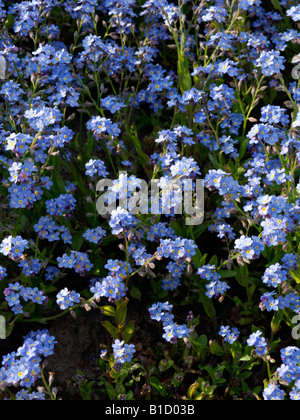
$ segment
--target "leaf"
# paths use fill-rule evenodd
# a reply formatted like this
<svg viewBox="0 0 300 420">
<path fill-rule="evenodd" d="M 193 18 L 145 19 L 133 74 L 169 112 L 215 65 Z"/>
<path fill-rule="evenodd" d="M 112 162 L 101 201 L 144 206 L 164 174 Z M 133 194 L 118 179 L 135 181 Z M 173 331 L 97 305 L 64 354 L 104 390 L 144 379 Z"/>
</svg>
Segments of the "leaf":
<svg viewBox="0 0 300 420">
<path fill-rule="evenodd" d="M 115 308 L 111 306 L 108 305 L 100 308 L 102 313 L 107 316 L 114 317 L 116 313 Z"/>
<path fill-rule="evenodd" d="M 114 388 L 110 383 L 106 382 L 105 385 L 108 396 L 110 400 L 115 400 L 117 396 L 116 393 L 115 389 Z"/>
<path fill-rule="evenodd" d="M 129 342 L 131 338 L 134 333 L 135 329 L 135 323 L 132 319 L 131 321 L 129 321 L 126 327 L 122 333 L 122 337 L 126 344 L 127 343 Z"/>
<path fill-rule="evenodd" d="M 141 164 L 145 166 L 149 163 L 149 158 L 143 151 L 141 147 L 141 145 L 135 130 L 134 126 L 132 126 L 130 135 L 130 139 L 132 142 L 138 155 L 139 159 L 138 159 Z"/>
<path fill-rule="evenodd" d="M 202 334 L 198 339 L 198 341 L 197 339 L 198 343 L 202 345 L 202 346 L 206 346 L 206 348 L 208 344 L 208 340 L 207 336 Z"/>
<path fill-rule="evenodd" d="M 108 321 L 103 321 L 102 324 L 103 326 L 109 333 L 114 339 L 117 339 L 119 335 L 119 330 L 115 327 Z"/>
<path fill-rule="evenodd" d="M 137 286 L 133 285 L 132 285 L 130 290 L 130 294 L 133 299 L 141 300 L 141 293 L 140 289 Z"/>
<path fill-rule="evenodd" d="M 244 139 L 246 140 L 243 140 L 240 146 L 239 153 L 240 160 L 241 158 L 242 160 L 245 155 L 247 150 L 247 149 L 249 141 L 249 140 Z"/>
<path fill-rule="evenodd" d="M 218 272 L 221 276 L 221 278 L 232 278 L 236 276 L 236 272 L 232 270 L 223 270 Z"/>
<path fill-rule="evenodd" d="M 208 156 L 210 160 L 214 167 L 214 168 L 218 169 L 222 168 L 221 167 L 219 163 L 211 153 L 210 152 Z"/>
<path fill-rule="evenodd" d="M 164 372 L 171 368 L 173 366 L 174 362 L 173 360 L 166 360 L 164 359 L 160 361 L 159 366 L 159 370 L 160 372 Z"/>
<path fill-rule="evenodd" d="M 85 240 L 82 234 L 74 234 L 72 238 L 72 246 L 73 250 L 79 252 Z"/>
<path fill-rule="evenodd" d="M 185 54 L 181 54 L 179 57 L 177 66 L 178 74 L 178 80 L 180 88 L 182 92 L 189 91 L 191 88 L 192 84 L 192 80 L 189 69 L 189 63 L 188 59 L 183 55 Z"/>
<path fill-rule="evenodd" d="M 206 293 L 200 293 L 199 296 L 199 302 L 201 302 L 206 313 L 210 318 L 215 318 L 216 316 L 216 311 L 212 302 L 205 294 Z"/>
<path fill-rule="evenodd" d="M 298 273 L 290 271 L 290 274 L 296 282 L 298 285 L 300 282 L 300 278 L 298 274 Z"/>
<path fill-rule="evenodd" d="M 13 14 L 9 14 L 7 17 L 7 20 L 5 22 L 5 27 L 9 30 L 13 28 L 15 19 Z"/>
<path fill-rule="evenodd" d="M 203 232 L 205 232 L 211 223 L 211 221 L 205 221 L 199 226 L 194 228 L 194 238 L 197 239 L 200 237 Z"/>
<path fill-rule="evenodd" d="M 242 318 L 241 320 L 237 321 L 238 324 L 243 326 L 251 324 L 253 322 L 253 318 Z"/>
<path fill-rule="evenodd" d="M 211 352 L 213 355 L 222 356 L 224 354 L 224 350 L 223 349 L 215 340 L 211 340 L 209 343 L 209 345 Z"/>
<path fill-rule="evenodd" d="M 273 5 L 275 9 L 281 11 L 282 13 L 282 9 L 280 5 L 279 0 L 271 0 Z"/>
<path fill-rule="evenodd" d="M 206 356 L 206 354 L 208 347 L 208 339 L 206 335 L 201 335 L 198 339 L 197 341 L 193 340 L 191 340 L 192 345 L 194 345 L 197 349 L 198 354 L 202 361 L 204 361 Z"/>
<path fill-rule="evenodd" d="M 193 397 L 197 390 L 199 390 L 199 386 L 200 384 L 199 380 L 201 380 L 201 378 L 200 378 L 190 386 L 188 390 L 188 397 L 191 401 L 193 398 Z"/>
<path fill-rule="evenodd" d="M 150 379 L 150 384 L 152 388 L 162 396 L 166 396 L 167 395 L 165 386 L 164 386 L 158 378 L 154 376 L 153 375 Z"/>
<path fill-rule="evenodd" d="M 84 148 L 84 152 L 87 158 L 87 160 L 90 160 L 91 157 L 95 147 L 95 140 L 93 135 L 89 132 L 88 133 L 88 141 L 85 146 Z"/>
<path fill-rule="evenodd" d="M 54 170 L 52 174 L 52 179 L 53 185 L 51 188 L 55 195 L 58 196 L 62 194 L 66 194 L 65 183 L 59 173 L 58 170 Z"/>
<path fill-rule="evenodd" d="M 280 327 L 282 321 L 284 317 L 284 313 L 280 308 L 274 315 L 272 320 L 271 323 L 271 328 L 274 333 L 277 332 Z"/>
<path fill-rule="evenodd" d="M 196 247 L 195 253 L 196 251 L 196 255 L 192 256 L 192 259 L 196 269 L 202 267 L 205 262 L 207 255 L 206 253 L 203 257 L 198 247 L 197 249 Z"/>
<path fill-rule="evenodd" d="M 125 322 L 127 314 L 127 307 L 129 300 L 128 298 L 124 298 L 126 299 L 117 307 L 115 316 L 116 322 L 118 326 L 122 325 Z"/>
</svg>

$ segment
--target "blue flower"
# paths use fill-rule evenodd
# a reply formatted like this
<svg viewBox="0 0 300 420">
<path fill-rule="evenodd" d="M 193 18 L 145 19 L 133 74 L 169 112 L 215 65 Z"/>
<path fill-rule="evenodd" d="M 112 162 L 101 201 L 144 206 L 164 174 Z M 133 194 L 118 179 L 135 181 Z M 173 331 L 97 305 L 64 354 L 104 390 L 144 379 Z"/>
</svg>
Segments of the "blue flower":
<svg viewBox="0 0 300 420">
<path fill-rule="evenodd" d="M 109 175 L 109 174 L 103 161 L 101 160 L 90 159 L 88 163 L 85 164 L 86 172 L 85 172 L 87 176 L 93 177 L 96 173 L 98 176 L 105 177 Z"/>
<path fill-rule="evenodd" d="M 253 236 L 250 238 L 243 235 L 240 238 L 235 241 L 235 249 L 242 254 L 240 255 L 250 260 L 259 257 L 261 253 L 264 249 L 264 246 L 259 237 Z"/>
<path fill-rule="evenodd" d="M 117 363 L 125 364 L 123 363 L 127 362 L 131 361 L 136 350 L 135 351 L 135 346 L 133 345 L 124 344 L 124 341 L 119 341 L 121 340 L 116 339 L 113 345 L 112 345 L 114 357 Z"/>
<path fill-rule="evenodd" d="M 267 284 L 267 285 L 275 288 L 282 283 L 287 280 L 287 276 L 288 274 L 286 270 L 278 263 L 272 265 L 268 268 L 265 271 L 263 278 L 262 277 L 263 282 Z"/>
<path fill-rule="evenodd" d="M 263 390 L 263 396 L 264 400 L 284 400 L 284 391 L 280 389 L 280 387 L 271 383 Z"/>
<path fill-rule="evenodd" d="M 61 257 L 57 257 L 57 260 L 59 268 L 67 268 L 74 269 L 76 273 L 78 273 L 83 276 L 84 275 L 92 269 L 93 265 L 90 261 L 87 254 L 81 252 L 71 251 L 71 252 L 70 256 L 66 254 L 65 254 Z"/>
<path fill-rule="evenodd" d="M 94 284 L 90 288 L 90 290 L 93 294 L 95 299 L 98 300 L 102 297 L 106 297 L 111 301 L 115 301 L 119 300 L 126 295 L 126 291 L 124 282 L 122 278 L 118 275 L 119 276 L 108 276 L 102 280 L 96 279 Z"/>
<path fill-rule="evenodd" d="M 0 245 L 0 253 L 1 253 L 5 256 L 10 256 L 14 259 L 19 258 L 21 258 L 25 249 L 28 249 L 29 241 L 25 240 L 20 236 L 14 237 L 10 236 L 6 238 L 5 238 Z"/>
<path fill-rule="evenodd" d="M 260 57 L 256 60 L 254 61 L 255 65 L 262 68 L 262 73 L 267 76 L 272 76 L 272 75 L 280 73 L 280 71 L 285 69 L 285 66 L 282 64 L 285 62 L 285 58 L 281 56 L 279 51 L 275 50 L 272 50 L 268 51 L 263 51 L 260 55 Z"/>
<path fill-rule="evenodd" d="M 264 337 L 261 337 L 262 333 L 262 332 L 258 330 L 257 332 L 251 334 L 249 338 L 247 340 L 247 345 L 253 347 L 254 345 L 257 355 L 259 356 L 263 355 L 267 353 L 267 343 Z"/>
<path fill-rule="evenodd" d="M 83 235 L 84 238 L 90 242 L 94 243 L 95 244 L 99 244 L 103 238 L 104 237 L 106 236 L 106 231 L 100 227 L 98 227 L 94 229 L 87 229 L 85 233 Z"/>
<path fill-rule="evenodd" d="M 111 213 L 111 218 L 109 222 L 109 224 L 111 228 L 114 235 L 117 235 L 127 230 L 129 230 L 133 228 L 138 224 L 138 220 L 129 212 L 126 210 L 119 207 L 118 206 L 117 210 L 113 210 Z"/>
<path fill-rule="evenodd" d="M 48 281 L 52 281 L 56 279 L 61 275 L 61 271 L 57 268 L 53 266 L 48 266 L 45 271 L 45 279 Z"/>
<path fill-rule="evenodd" d="M 57 303 L 60 307 L 60 309 L 65 310 L 74 306 L 75 304 L 80 302 L 79 297 L 80 299 L 80 294 L 73 291 L 69 291 L 67 288 L 63 288 L 57 295 L 56 300 Z"/>
<path fill-rule="evenodd" d="M 150 314 L 151 319 L 158 321 L 163 321 L 163 327 L 164 331 L 163 338 L 168 342 L 175 344 L 177 339 L 188 338 L 190 335 L 190 330 L 185 324 L 181 325 L 178 324 L 173 321 L 174 317 L 171 313 L 173 306 L 168 303 L 169 302 L 163 303 L 159 302 L 151 306 L 148 310 Z"/>
<path fill-rule="evenodd" d="M 57 198 L 46 201 L 47 213 L 53 216 L 55 216 L 59 217 L 74 210 L 76 206 L 76 199 L 70 194 L 62 194 Z"/>
<path fill-rule="evenodd" d="M 47 330 L 38 331 L 29 333 L 24 339 L 23 345 L 16 351 L 3 357 L 2 367 L 0 370 L 0 377 L 1 383 L 5 386 L 19 386 L 27 388 L 28 390 L 35 385 L 37 379 L 40 378 L 40 370 L 39 365 L 42 361 L 41 357 L 47 357 L 53 355 L 56 342 L 55 337 L 51 336 Z M 27 390 L 23 390 L 18 393 L 18 399 L 43 399 L 43 394 L 34 392 L 30 394 Z"/>
<path fill-rule="evenodd" d="M 300 5 L 296 6 L 293 6 L 289 9 L 287 11 L 287 16 L 289 16 L 293 19 L 292 20 L 296 21 L 296 22 L 300 20 Z"/>
<path fill-rule="evenodd" d="M 223 327 L 225 326 L 221 326 L 219 333 L 219 335 L 223 337 L 225 341 L 229 343 L 229 344 L 233 344 L 238 338 L 239 336 L 239 332 L 237 328 L 232 328 L 231 330 L 229 326 Z"/>
<path fill-rule="evenodd" d="M 0 281 L 2 281 L 7 275 L 7 269 L 4 267 L 0 266 Z"/>
</svg>

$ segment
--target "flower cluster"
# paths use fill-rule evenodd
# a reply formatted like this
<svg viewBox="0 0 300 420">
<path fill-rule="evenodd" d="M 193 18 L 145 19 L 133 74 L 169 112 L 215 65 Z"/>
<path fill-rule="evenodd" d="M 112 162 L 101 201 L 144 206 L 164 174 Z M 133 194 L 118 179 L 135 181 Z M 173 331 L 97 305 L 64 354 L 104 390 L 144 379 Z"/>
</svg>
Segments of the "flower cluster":
<svg viewBox="0 0 300 420">
<path fill-rule="evenodd" d="M 22 286 L 20 283 L 16 282 L 17 283 L 10 283 L 8 287 L 4 291 L 5 299 L 14 314 L 21 314 L 25 311 L 23 307 L 24 303 L 30 301 L 39 305 L 41 305 L 48 299 L 44 296 L 44 292 L 39 290 L 37 287 L 34 288 Z"/>
<path fill-rule="evenodd" d="M 42 393 L 30 392 L 40 377 L 40 364 L 42 360 L 42 357 L 47 357 L 53 355 L 56 342 L 55 337 L 51 336 L 47 330 L 32 332 L 24 338 L 24 343 L 18 350 L 3 357 L 2 362 L 2 366 L 0 370 L 0 386 L 11 386 L 25 388 L 17 393 L 17 399 L 21 400 L 40 399 L 44 399 L 45 397 Z"/>
<path fill-rule="evenodd" d="M 90 261 L 87 254 L 81 252 L 71 251 L 70 255 L 65 254 L 61 257 L 57 257 L 58 267 L 61 268 L 65 268 L 74 269 L 76 273 L 83 275 L 92 270 L 93 265 Z"/>
<path fill-rule="evenodd" d="M 198 269 L 197 273 L 200 277 L 202 279 L 209 281 L 209 282 L 206 286 L 206 295 L 210 298 L 214 297 L 218 297 L 224 294 L 230 287 L 227 283 L 220 280 L 222 276 L 215 271 L 216 266 L 205 265 Z"/>
<path fill-rule="evenodd" d="M 60 307 L 60 309 L 65 310 L 74 306 L 75 304 L 80 302 L 79 300 L 80 294 L 73 291 L 69 291 L 67 288 L 63 288 L 57 295 L 56 300 L 57 303 Z"/>
<path fill-rule="evenodd" d="M 148 310 L 150 314 L 151 319 L 163 322 L 163 327 L 164 331 L 163 338 L 168 342 L 172 343 L 172 344 L 176 343 L 178 339 L 187 338 L 190 336 L 190 331 L 186 324 L 180 325 L 173 321 L 174 315 L 171 313 L 173 309 L 173 305 L 169 304 L 168 302 L 164 303 L 159 302 L 151 306 Z"/>
<path fill-rule="evenodd" d="M 237 328 L 232 328 L 232 329 L 228 326 L 221 326 L 219 333 L 219 335 L 223 337 L 225 342 L 229 342 L 227 343 L 232 344 L 239 338 L 239 334 L 240 334 Z"/>
<path fill-rule="evenodd" d="M 57 199 L 53 199 L 46 202 L 47 212 L 49 215 L 59 217 L 67 213 L 67 214 L 74 210 L 76 205 L 76 200 L 73 196 L 69 194 L 64 194 L 66 195 L 60 195 Z"/>
<path fill-rule="evenodd" d="M 25 240 L 20 236 L 15 237 L 9 236 L 3 240 L 0 246 L 0 253 L 5 256 L 8 256 L 13 259 L 19 259 L 23 256 L 23 252 L 27 249 L 28 249 L 29 241 Z"/>
<path fill-rule="evenodd" d="M 277 369 L 276 373 L 280 382 L 280 383 L 289 385 L 294 387 L 289 391 L 289 396 L 291 400 L 299 400 L 300 396 L 300 384 L 299 380 L 300 368 L 299 364 L 300 358 L 300 351 L 298 347 L 291 346 L 284 348 L 280 350 L 282 362 L 281 366 Z M 263 395 L 265 400 L 284 400 L 285 392 L 275 383 L 271 383 L 263 390 Z"/>
<path fill-rule="evenodd" d="M 132 359 L 133 355 L 135 352 L 135 347 L 133 344 L 127 345 L 129 344 L 124 344 L 124 341 L 121 341 L 117 339 L 112 346 L 113 350 L 114 357 L 117 363 L 119 363 L 123 364 L 126 362 L 130 362 Z"/>
<path fill-rule="evenodd" d="M 130 230 L 134 228 L 138 223 L 138 221 L 131 213 L 126 210 L 121 208 L 117 208 L 117 209 L 112 211 L 111 216 L 109 223 L 110 226 L 114 235 L 117 235 Z"/>
<path fill-rule="evenodd" d="M 50 216 L 46 216 L 40 218 L 37 224 L 34 225 L 34 229 L 41 239 L 45 239 L 51 242 L 55 242 L 61 240 L 66 244 L 71 244 L 72 240 L 72 236 L 68 228 L 64 226 L 58 226 Z"/>
<path fill-rule="evenodd" d="M 91 281 L 91 285 L 90 290 L 93 294 L 95 299 L 98 300 L 102 297 L 108 298 L 109 301 L 119 300 L 126 295 L 127 290 L 124 281 L 128 275 L 132 274 L 132 269 L 130 264 L 126 264 L 119 260 L 108 260 L 105 268 L 109 271 L 109 275 L 103 279 L 96 278 Z"/>
<path fill-rule="evenodd" d="M 98 227 L 94 229 L 87 229 L 87 230 L 83 235 L 83 236 L 86 240 L 95 244 L 99 244 L 103 238 L 104 237 L 106 236 L 106 233 L 104 229 L 100 227 Z"/>
<path fill-rule="evenodd" d="M 266 354 L 267 352 L 267 343 L 265 338 L 263 337 L 262 336 L 262 332 L 258 330 L 257 332 L 251 334 L 247 341 L 248 346 L 255 347 L 255 350 L 258 356 L 261 356 Z"/>
</svg>

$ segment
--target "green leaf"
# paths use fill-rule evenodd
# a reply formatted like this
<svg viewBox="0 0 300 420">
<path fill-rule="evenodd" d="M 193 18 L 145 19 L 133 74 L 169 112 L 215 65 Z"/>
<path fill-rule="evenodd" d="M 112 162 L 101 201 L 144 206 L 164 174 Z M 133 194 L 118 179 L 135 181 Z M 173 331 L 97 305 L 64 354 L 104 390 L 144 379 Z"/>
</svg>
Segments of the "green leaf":
<svg viewBox="0 0 300 420">
<path fill-rule="evenodd" d="M 253 318 L 242 318 L 241 320 L 237 321 L 238 324 L 243 326 L 251 324 L 253 322 Z"/>
<path fill-rule="evenodd" d="M 203 346 L 206 346 L 207 348 L 208 343 L 208 339 L 206 335 L 200 335 L 197 341 L 199 341 L 197 342 Z"/>
<path fill-rule="evenodd" d="M 117 339 L 119 335 L 119 330 L 115 327 L 108 321 L 103 321 L 102 324 L 103 326 L 109 333 L 114 339 Z"/>
<path fill-rule="evenodd" d="M 143 151 L 134 126 L 132 126 L 131 129 L 130 137 L 129 138 L 132 142 L 138 155 L 138 160 L 142 165 L 146 166 L 149 162 L 149 158 Z"/>
<path fill-rule="evenodd" d="M 214 168 L 218 169 L 222 168 L 221 167 L 219 163 L 211 153 L 210 152 L 208 156 L 210 160 L 214 167 Z"/>
<path fill-rule="evenodd" d="M 141 293 L 140 289 L 137 286 L 133 285 L 132 285 L 130 290 L 130 294 L 133 299 L 141 300 Z"/>
<path fill-rule="evenodd" d="M 12 29 L 14 25 L 15 19 L 13 14 L 10 14 L 7 16 L 7 20 L 5 22 L 5 26 L 8 30 Z"/>
<path fill-rule="evenodd" d="M 216 316 L 216 311 L 212 302 L 205 294 L 206 293 L 200 293 L 199 296 L 199 302 L 201 302 L 206 313 L 210 318 L 215 318 Z"/>
<path fill-rule="evenodd" d="M 164 359 L 160 361 L 159 366 L 159 370 L 160 372 L 164 372 L 171 368 L 173 366 L 174 362 L 173 360 L 166 360 Z"/>
<path fill-rule="evenodd" d="M 271 328 L 274 333 L 277 332 L 280 327 L 281 324 L 284 317 L 284 312 L 280 309 L 276 312 L 275 313 L 271 322 Z"/>
<path fill-rule="evenodd" d="M 290 271 L 290 274 L 296 282 L 298 285 L 300 282 L 300 277 L 298 273 Z"/>
<path fill-rule="evenodd" d="M 215 340 L 211 340 L 209 343 L 209 345 L 211 352 L 213 355 L 222 356 L 224 354 L 224 350 L 223 349 Z"/>
<path fill-rule="evenodd" d="M 150 379 L 150 384 L 152 388 L 162 396 L 166 396 L 167 395 L 165 386 L 164 386 L 158 378 L 154 376 L 153 375 Z"/>
<path fill-rule="evenodd" d="M 85 240 L 82 234 L 74 234 L 72 238 L 72 246 L 73 250 L 79 252 Z"/>
<path fill-rule="evenodd" d="M 117 393 L 114 388 L 110 383 L 106 382 L 105 385 L 108 396 L 110 400 L 114 400 L 117 399 Z"/>
<path fill-rule="evenodd" d="M 236 276 L 236 272 L 232 270 L 223 270 L 218 272 L 221 276 L 221 278 L 232 278 Z"/>
<path fill-rule="evenodd" d="M 114 317 L 116 313 L 116 311 L 114 307 L 108 305 L 100 308 L 102 313 L 107 316 Z"/>
<path fill-rule="evenodd" d="M 275 9 L 281 11 L 282 13 L 282 9 L 280 5 L 279 0 L 271 0 L 273 5 Z"/>
<path fill-rule="evenodd" d="M 193 227 L 194 229 L 194 238 L 197 239 L 201 236 L 203 232 L 205 232 L 211 223 L 211 221 L 204 221 L 201 225 L 197 227 Z"/>
<path fill-rule="evenodd" d="M 134 333 L 135 329 L 135 324 L 133 320 L 129 321 L 126 327 L 122 333 L 122 337 L 126 344 L 130 341 L 131 338 Z"/>
<path fill-rule="evenodd" d="M 243 159 L 244 155 L 245 156 L 247 149 L 247 145 L 248 147 L 249 140 L 245 139 L 244 139 L 241 144 L 240 147 L 239 151 L 239 155 L 240 159 Z"/>
<path fill-rule="evenodd" d="M 191 89 L 192 84 L 192 80 L 189 69 L 189 62 L 187 58 L 183 54 L 179 57 L 177 66 L 178 74 L 178 80 L 180 88 L 182 92 L 182 93 Z"/>
<path fill-rule="evenodd" d="M 129 300 L 128 298 L 124 298 L 126 299 L 120 304 L 119 305 L 116 310 L 116 314 L 115 316 L 116 322 L 118 326 L 122 325 L 125 322 L 127 314 L 127 307 Z"/>
<path fill-rule="evenodd" d="M 194 251 L 196 251 L 196 255 L 192 256 L 192 259 L 196 269 L 197 269 L 203 266 L 204 265 L 206 260 L 207 255 L 206 253 L 203 257 L 199 249 L 198 248 Z"/>
<path fill-rule="evenodd" d="M 58 170 L 54 170 L 52 174 L 52 179 L 53 185 L 51 188 L 55 195 L 58 196 L 62 194 L 66 194 L 65 183 L 59 173 Z"/>
<path fill-rule="evenodd" d="M 245 355 L 247 356 L 243 356 L 243 357 L 238 360 L 242 362 L 247 362 L 252 360 L 253 358 L 249 355 Z"/>
<path fill-rule="evenodd" d="M 88 141 L 86 145 L 85 146 L 84 151 L 86 155 L 88 161 L 91 157 L 95 147 L 95 140 L 93 135 L 89 132 L 88 133 Z"/>
</svg>

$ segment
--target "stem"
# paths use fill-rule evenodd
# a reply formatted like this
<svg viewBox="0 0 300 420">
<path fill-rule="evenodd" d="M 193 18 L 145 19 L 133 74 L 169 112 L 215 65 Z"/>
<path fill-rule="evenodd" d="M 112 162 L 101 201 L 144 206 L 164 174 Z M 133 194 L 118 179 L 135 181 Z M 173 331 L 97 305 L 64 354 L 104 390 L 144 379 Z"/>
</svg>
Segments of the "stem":
<svg viewBox="0 0 300 420">
<path fill-rule="evenodd" d="M 47 382 L 45 377 L 43 369 L 41 365 L 42 364 L 39 364 L 40 372 L 42 381 L 43 381 L 44 386 L 46 389 L 46 393 L 47 393 L 53 402 L 54 400 L 55 402 L 56 398 L 52 393 L 50 387 Z"/>
</svg>

